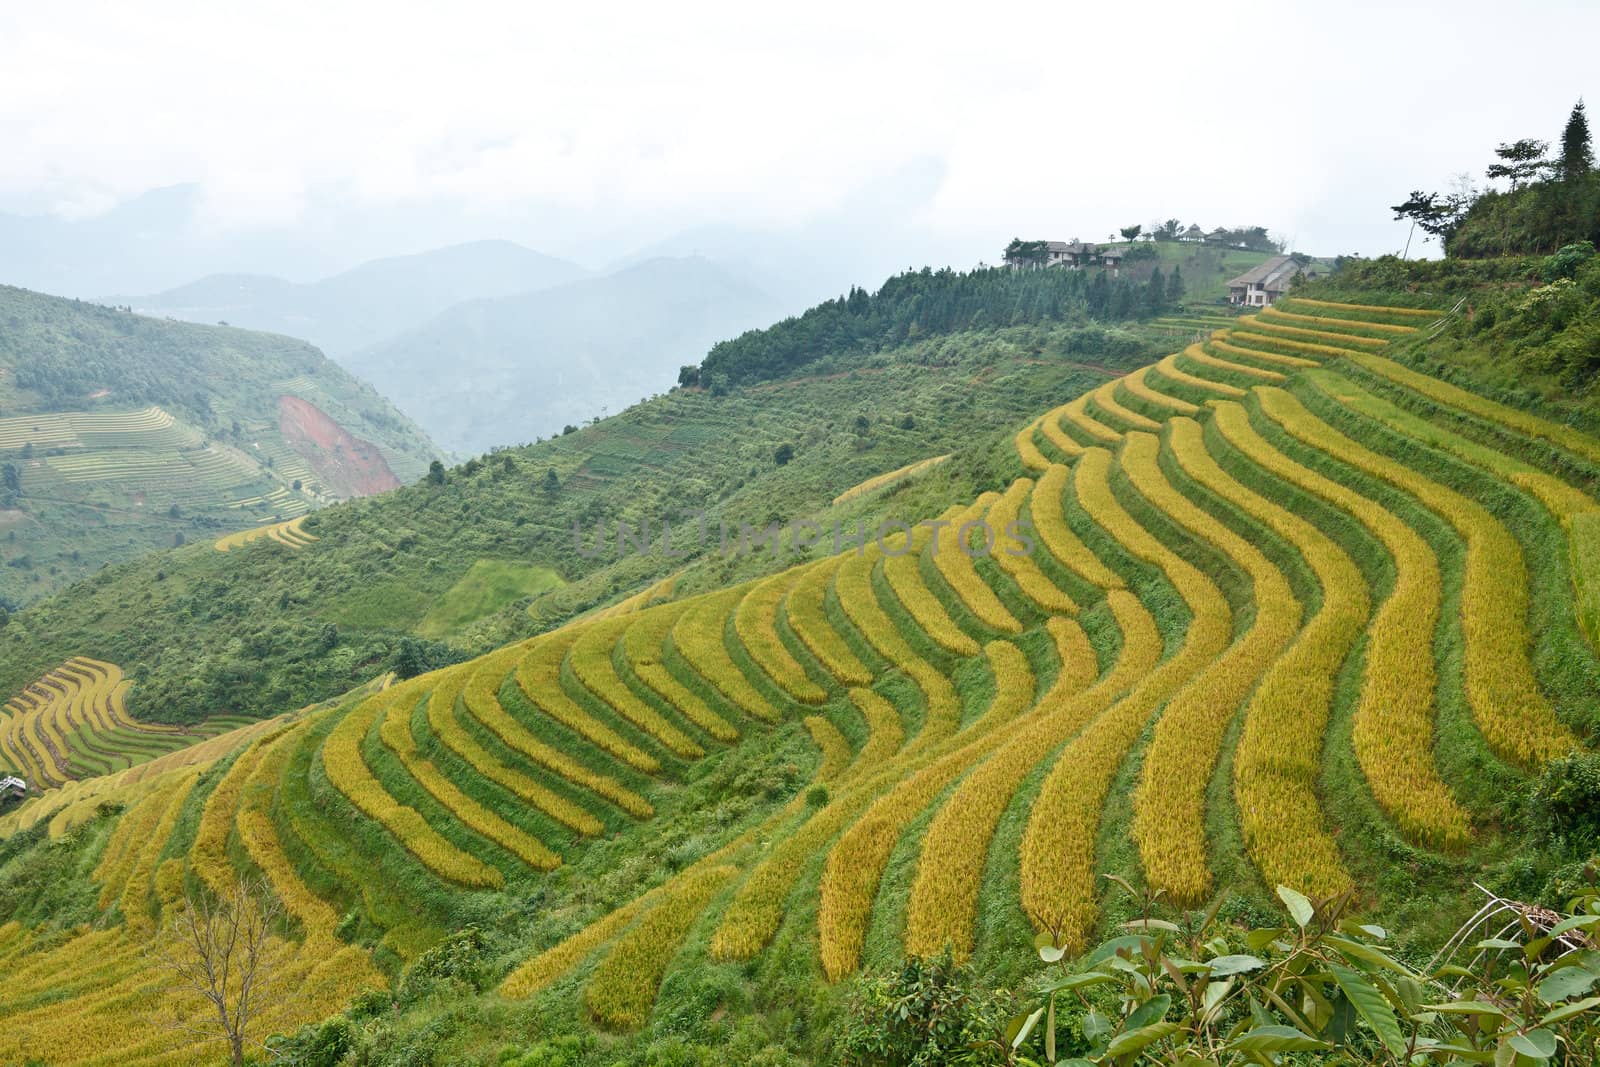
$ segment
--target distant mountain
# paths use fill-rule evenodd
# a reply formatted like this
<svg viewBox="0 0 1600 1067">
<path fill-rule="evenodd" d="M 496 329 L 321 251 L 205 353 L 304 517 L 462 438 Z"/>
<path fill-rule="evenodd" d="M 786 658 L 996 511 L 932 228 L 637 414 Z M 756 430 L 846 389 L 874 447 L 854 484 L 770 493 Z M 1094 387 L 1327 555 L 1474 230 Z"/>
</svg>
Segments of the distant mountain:
<svg viewBox="0 0 1600 1067">
<path fill-rule="evenodd" d="M 478 241 L 420 253 L 375 260 L 316 282 L 299 284 L 269 275 L 217 274 L 147 297 L 108 297 L 108 302 L 130 305 L 136 312 L 263 330 L 306 339 L 337 358 L 415 327 L 462 301 L 528 292 L 584 278 L 587 271 L 570 262 L 546 256 L 509 241 Z"/>
<path fill-rule="evenodd" d="M 367 385 L 302 341 L 264 333 L 154 319 L 99 305 L 0 285 L 0 508 L 0 604 L 26 602 L 111 563 L 184 542 L 214 541 L 219 535 L 293 517 L 327 503 L 388 490 L 419 478 L 436 452 L 428 437 Z"/>
<path fill-rule="evenodd" d="M 653 259 L 611 275 L 511 297 L 471 301 L 457 305 L 422 326 L 342 360 L 350 370 L 371 382 L 447 448 L 470 454 L 559 432 L 562 427 L 627 405 L 673 385 L 680 365 L 699 362 L 713 343 L 773 320 L 781 311 L 775 299 L 710 260 L 695 257 Z"/>
</svg>

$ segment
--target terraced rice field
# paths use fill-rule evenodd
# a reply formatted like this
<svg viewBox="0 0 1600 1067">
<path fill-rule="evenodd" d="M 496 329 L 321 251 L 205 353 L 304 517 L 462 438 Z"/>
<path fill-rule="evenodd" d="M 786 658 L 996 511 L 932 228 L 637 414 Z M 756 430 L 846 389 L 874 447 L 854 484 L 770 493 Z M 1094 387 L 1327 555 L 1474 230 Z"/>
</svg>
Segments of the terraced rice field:
<svg viewBox="0 0 1600 1067">
<path fill-rule="evenodd" d="M 303 548 L 319 539 L 304 530 L 305 515 L 290 520 L 238 532 L 219 539 L 214 546 L 221 553 L 263 539 L 268 539 L 294 550 Z"/>
<path fill-rule="evenodd" d="M 0 452 L 33 450 L 23 473 L 35 495 L 127 510 L 163 511 L 174 506 L 191 511 L 240 508 L 273 518 L 295 517 L 310 510 L 318 488 L 300 458 L 276 441 L 255 458 L 225 445 L 207 442 L 199 431 L 181 422 L 158 406 L 127 412 L 68 412 L 0 418 Z M 302 479 L 302 492 L 291 488 L 295 479 Z M 272 472 L 262 469 L 270 459 Z"/>
<path fill-rule="evenodd" d="M 0 707 L 0 768 L 21 775 L 33 790 L 59 787 L 75 780 L 105 776 L 192 745 L 245 724 L 249 720 L 221 715 L 199 726 L 187 728 L 138 722 L 127 713 L 124 699 L 133 684 L 116 665 L 76 656 L 30 685 Z"/>
<path fill-rule="evenodd" d="M 888 486 L 908 480 L 948 459 L 948 454 L 914 462 L 898 469 L 874 476 L 848 489 L 834 498 L 832 502 L 836 506 L 854 499 L 868 495 Z"/>
<path fill-rule="evenodd" d="M 1352 887 L 1372 858 L 1359 840 L 1465 865 L 1493 850 L 1497 831 L 1473 800 L 1575 747 L 1592 725 L 1588 683 L 1600 670 L 1577 607 L 1595 582 L 1574 546 L 1600 508 L 1565 472 L 1600 472 L 1600 442 L 1426 378 L 1384 358 L 1384 346 L 1431 320 L 1432 313 L 1287 301 L 1032 420 L 1015 438 L 1023 476 L 914 530 L 731 588 L 662 603 L 670 588 L 647 590 L 611 611 L 263 734 L 214 786 L 178 775 L 131 807 L 102 867 L 105 900 L 156 923 L 171 905 L 150 866 L 187 790 L 208 789 L 199 833 L 181 861 L 218 885 L 244 848 L 306 929 L 296 957 L 333 992 L 374 981 L 366 956 L 332 938 L 329 917 L 353 906 L 405 957 L 438 933 L 388 886 L 424 885 L 449 898 L 525 890 L 608 834 L 648 824 L 721 753 L 777 731 L 813 751 L 796 795 L 675 870 L 647 875 L 619 904 L 528 948 L 498 987 L 505 997 L 576 996 L 601 1026 L 630 1029 L 649 1020 L 661 982 L 698 958 L 748 961 L 774 949 L 807 953 L 830 981 L 903 953 L 1029 954 L 1034 931 L 1076 950 L 1102 927 L 1105 864 L 1184 903 L 1203 903 L 1236 879 L 1326 893 Z M 116 990 L 138 988 L 117 931 L 82 935 L 52 953 L 106 952 L 106 976 L 78 995 L 91 1026 L 109 1025 Z M 22 1033 L 45 1049 L 69 1047 L 72 1027 L 25 1013 Z M 0 959 L 53 965 L 21 937 Z M 51 753 L 44 721 L 22 735 L 29 753 Z M 271 790 L 319 799 L 308 811 L 269 803 Z M 338 878 L 365 887 L 356 899 L 318 895 Z M 992 550 L 977 552 L 979 519 L 1000 528 Z M 0 1033 L 0 1060 L 21 1045 Z"/>
</svg>

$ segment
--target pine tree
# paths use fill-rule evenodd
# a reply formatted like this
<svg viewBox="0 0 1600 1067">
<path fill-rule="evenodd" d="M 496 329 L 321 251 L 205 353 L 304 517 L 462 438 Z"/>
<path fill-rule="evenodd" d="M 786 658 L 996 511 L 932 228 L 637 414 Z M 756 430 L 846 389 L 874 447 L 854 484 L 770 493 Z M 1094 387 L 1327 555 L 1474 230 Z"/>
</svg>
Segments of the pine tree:
<svg viewBox="0 0 1600 1067">
<path fill-rule="evenodd" d="M 1181 305 L 1184 296 L 1185 288 L 1181 273 L 1181 268 L 1175 265 L 1168 281 L 1166 302 L 1169 306 L 1176 307 Z"/>
<path fill-rule="evenodd" d="M 1153 272 L 1146 288 L 1145 297 L 1146 310 L 1153 315 L 1159 313 L 1165 303 L 1167 293 L 1165 279 L 1160 269 L 1156 268 Z"/>
<path fill-rule="evenodd" d="M 1571 112 L 1562 136 L 1561 165 L 1563 177 L 1569 180 L 1579 179 L 1587 175 L 1594 166 L 1594 160 L 1590 133 L 1583 101 L 1580 99 Z"/>
</svg>

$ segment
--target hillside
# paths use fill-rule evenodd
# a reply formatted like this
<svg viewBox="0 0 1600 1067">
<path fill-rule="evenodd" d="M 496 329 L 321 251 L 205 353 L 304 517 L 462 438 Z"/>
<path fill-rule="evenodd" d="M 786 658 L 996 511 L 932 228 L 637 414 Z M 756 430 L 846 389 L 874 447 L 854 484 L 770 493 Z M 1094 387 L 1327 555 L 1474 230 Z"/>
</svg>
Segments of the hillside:
<svg viewBox="0 0 1600 1067">
<path fill-rule="evenodd" d="M 611 275 L 529 293 L 465 302 L 383 343 L 345 357 L 345 366 L 372 382 L 446 447 L 467 454 L 559 433 L 564 427 L 617 410 L 671 386 L 681 365 L 698 360 L 715 341 L 773 320 L 776 310 L 770 298 L 709 261 L 689 258 L 652 260 Z"/>
<path fill-rule="evenodd" d="M 231 531 L 294 517 L 331 502 L 390 489 L 421 476 L 434 451 L 427 437 L 379 395 L 303 342 L 233 329 L 179 324 L 7 287 L 0 289 L 0 463 L 5 473 L 0 499 L 0 604 L 16 606 L 68 585 L 110 564 L 188 541 L 210 541 Z"/>
<path fill-rule="evenodd" d="M 957 334 L 886 352 L 842 379 L 791 376 L 716 396 L 686 392 L 476 471 L 318 514 L 308 548 L 249 544 L 228 564 L 276 564 L 282 587 L 314 598 L 342 542 L 389 558 L 432 545 L 430 531 L 381 524 L 401 504 L 450 526 L 467 554 L 498 526 L 482 486 L 554 468 L 556 495 L 609 468 L 637 502 L 633 523 L 714 496 L 714 519 L 866 518 L 880 533 L 857 548 L 704 557 L 680 577 L 560 628 L 290 716 L 236 752 L 120 785 L 95 817 L 51 825 L 78 792 L 22 807 L 0 824 L 0 884 L 43 887 L 0 896 L 4 1058 L 96 1063 L 95 1041 L 116 1032 L 116 1062 L 154 1062 L 183 1046 L 142 1011 L 153 999 L 181 1008 L 140 947 L 201 885 L 225 897 L 236 871 L 258 870 L 291 920 L 278 933 L 284 996 L 259 1023 L 262 1034 L 344 1013 L 290 1043 L 298 1056 L 320 1045 L 366 1063 L 834 1063 L 871 990 L 854 978 L 947 950 L 978 976 L 968 992 L 1022 987 L 1037 974 L 1036 936 L 1073 954 L 1141 914 L 1101 874 L 1240 920 L 1274 921 L 1278 883 L 1315 895 L 1352 891 L 1359 911 L 1383 915 L 1395 953 L 1422 956 L 1481 902 L 1472 882 L 1548 904 L 1574 884 L 1594 845 L 1593 823 L 1557 823 L 1586 772 L 1559 761 L 1594 744 L 1600 635 L 1584 629 L 1600 483 L 1600 439 L 1413 369 L 1463 318 L 1435 293 L 1388 293 L 1382 306 L 1303 296 L 1108 375 L 1073 361 L 1071 327 Z M 955 438 L 908 439 L 870 474 L 953 451 L 952 458 L 855 497 L 838 467 L 877 380 L 918 426 L 947 412 Z M 602 434 L 636 434 L 669 402 L 714 410 L 676 467 L 669 451 L 606 451 Z M 747 441 L 767 397 L 786 394 L 786 409 L 825 409 L 783 464 L 759 473 Z M 179 552 L 165 561 L 192 582 L 190 610 L 243 611 L 222 577 Z M 746 461 L 754 495 L 678 486 L 694 470 L 734 479 Z M 1192 946 L 1214 967 L 1262 947 L 1224 940 Z M 138 567 L 122 567 L 100 582 L 138 598 Z M 589 523 L 619 518 L 592 489 L 579 513 Z M 973 550 L 966 523 L 998 532 L 992 550 Z M 22 617 L 41 632 L 67 603 Z M 1062 1029 L 1068 1052 L 1086 1051 L 1085 1034 Z"/>
<path fill-rule="evenodd" d="M 131 306 L 136 312 L 204 323 L 218 322 L 305 339 L 336 360 L 419 325 L 462 301 L 528 292 L 580 279 L 586 273 L 577 265 L 540 254 L 509 241 L 479 241 L 408 255 L 375 260 L 315 282 L 295 283 L 273 276 L 218 274 L 153 295 L 108 297 L 106 302 Z"/>
<path fill-rule="evenodd" d="M 835 509 L 832 500 L 858 482 L 931 455 L 958 454 L 921 483 L 929 494 L 967 490 L 986 468 L 1004 427 L 1064 390 L 1082 390 L 1152 356 L 1154 337 L 1058 324 L 932 337 L 819 373 L 727 391 L 679 389 L 564 436 L 485 457 L 396 492 L 317 511 L 300 528 L 318 540 L 298 552 L 267 535 L 222 554 L 200 543 L 112 568 L 14 617 L 0 636 L 0 692 L 13 692 L 57 663 L 80 653 L 116 663 L 138 680 L 129 702 L 142 717 L 187 723 L 224 710 L 262 716 L 330 697 L 413 655 L 434 664 L 532 633 L 698 562 L 687 580 L 704 587 L 761 562 L 719 559 L 714 544 L 688 546 L 694 558 L 580 553 L 572 524 L 582 522 L 587 546 L 598 521 L 614 536 L 617 522 L 692 525 L 688 512 L 705 508 L 708 523 L 762 528 L 775 519 L 872 515 L 887 505 L 878 497 Z M 785 465 L 774 458 L 784 444 L 795 454 Z"/>
</svg>

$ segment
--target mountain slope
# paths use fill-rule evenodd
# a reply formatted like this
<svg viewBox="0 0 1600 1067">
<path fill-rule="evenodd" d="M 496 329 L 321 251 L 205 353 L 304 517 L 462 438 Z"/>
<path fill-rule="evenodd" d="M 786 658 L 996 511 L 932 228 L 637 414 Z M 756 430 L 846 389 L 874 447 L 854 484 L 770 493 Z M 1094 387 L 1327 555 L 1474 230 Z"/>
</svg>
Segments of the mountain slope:
<svg viewBox="0 0 1600 1067">
<path fill-rule="evenodd" d="M 580 279 L 586 273 L 574 264 L 540 254 L 508 241 L 477 241 L 410 255 L 375 260 L 316 282 L 298 284 L 267 275 L 217 274 L 150 296 L 108 298 L 110 302 L 130 305 L 135 311 L 199 322 L 219 322 L 306 339 L 336 359 L 420 324 L 461 301 L 527 292 Z"/>
<path fill-rule="evenodd" d="M 211 540 L 222 533 L 296 515 L 332 501 L 397 487 L 421 475 L 433 452 L 427 437 L 373 391 L 301 341 L 232 329 L 178 324 L 7 287 L 0 291 L 0 461 L 7 473 L 1 501 L 0 596 L 16 603 L 37 597 L 114 562 L 186 539 Z"/>
<path fill-rule="evenodd" d="M 976 968 L 975 989 L 1015 988 L 1037 973 L 1039 933 L 1072 951 L 1132 918 L 1100 874 L 1159 890 L 1176 903 L 1247 914 L 1270 907 L 1277 882 L 1317 895 L 1359 887 L 1358 912 L 1377 907 L 1409 927 L 1452 924 L 1478 905 L 1474 879 L 1537 891 L 1561 872 L 1525 820 L 1529 778 L 1594 736 L 1600 661 L 1575 612 L 1579 526 L 1600 513 L 1600 440 L 1411 370 L 1441 312 L 1297 298 L 1087 389 L 1065 381 L 1025 419 L 986 424 L 1003 445 L 966 450 L 854 516 L 947 522 L 786 555 L 702 558 L 680 584 L 488 654 L 290 718 L 213 774 L 181 769 L 27 861 L 99 869 L 97 899 L 117 902 L 129 922 L 61 938 L 36 919 L 0 945 L 18 980 L 0 994 L 9 1017 L 33 1006 L 73 959 L 100 948 L 95 974 L 0 1034 L 0 1057 L 94 1062 L 73 1007 L 164 997 L 138 955 L 141 936 L 178 910 L 182 872 L 225 892 L 236 869 L 260 868 L 300 926 L 284 964 L 307 1001 L 275 1007 L 264 1028 L 286 1029 L 349 1005 L 339 1031 L 365 1061 L 521 1059 L 525 1062 L 829 1062 L 857 972 L 947 950 Z M 94 1021 L 125 1028 L 124 1058 L 155 1058 L 172 1051 L 145 1013 L 114 1008 Z M 0 823 L 9 833 L 57 809 L 47 800 Z M 79 898 L 56 916 L 63 928 L 103 911 Z M 988 383 L 981 375 L 957 378 L 949 407 Z M 982 522 L 996 535 L 993 548 L 970 550 Z M 458 495 L 434 506 L 470 523 Z"/>
<path fill-rule="evenodd" d="M 447 447 L 467 454 L 559 432 L 563 426 L 619 408 L 674 384 L 679 366 L 698 361 L 714 342 L 772 320 L 777 314 L 771 299 L 708 260 L 691 258 L 653 260 L 608 276 L 526 294 L 464 303 L 389 341 L 345 358 L 345 365 L 369 380 Z"/>
</svg>

